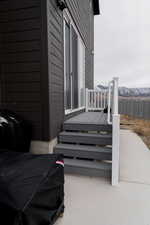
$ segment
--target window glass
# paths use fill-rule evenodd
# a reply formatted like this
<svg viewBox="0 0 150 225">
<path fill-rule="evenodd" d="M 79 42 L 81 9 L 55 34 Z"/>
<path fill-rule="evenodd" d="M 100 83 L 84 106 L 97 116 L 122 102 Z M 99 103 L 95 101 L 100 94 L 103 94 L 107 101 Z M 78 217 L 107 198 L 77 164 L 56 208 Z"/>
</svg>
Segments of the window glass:
<svg viewBox="0 0 150 225">
<path fill-rule="evenodd" d="M 79 33 L 70 16 L 67 13 L 66 18 L 64 15 L 64 97 L 64 101 L 66 111 L 75 109 L 86 106 L 85 105 L 85 46 Z"/>
<path fill-rule="evenodd" d="M 80 107 L 83 107 L 85 104 L 85 47 L 81 39 L 79 37 L 78 42 L 78 69 L 79 73 L 78 71 L 79 77 L 79 103 Z"/>
</svg>

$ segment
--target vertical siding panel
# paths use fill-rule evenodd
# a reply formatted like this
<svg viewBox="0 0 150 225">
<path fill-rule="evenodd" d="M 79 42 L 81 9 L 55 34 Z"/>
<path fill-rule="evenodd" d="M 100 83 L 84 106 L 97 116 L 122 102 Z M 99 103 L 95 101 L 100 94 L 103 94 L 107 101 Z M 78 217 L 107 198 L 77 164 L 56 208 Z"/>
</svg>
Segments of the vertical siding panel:
<svg viewBox="0 0 150 225">
<path fill-rule="evenodd" d="M 63 42 L 63 13 L 58 8 L 55 0 L 47 0 L 47 15 L 48 37 L 48 74 L 49 80 L 48 84 L 49 90 L 49 99 L 50 105 L 49 103 L 50 119 L 49 125 L 50 129 L 50 138 L 52 139 L 56 137 L 61 128 L 64 118 L 64 64 Z"/>
</svg>

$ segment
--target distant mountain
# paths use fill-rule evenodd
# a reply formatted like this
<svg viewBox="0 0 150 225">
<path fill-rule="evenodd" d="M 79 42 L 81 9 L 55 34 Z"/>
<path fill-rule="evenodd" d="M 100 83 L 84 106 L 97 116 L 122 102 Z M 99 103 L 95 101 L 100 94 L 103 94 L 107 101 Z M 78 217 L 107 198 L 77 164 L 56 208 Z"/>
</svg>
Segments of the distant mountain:
<svg viewBox="0 0 150 225">
<path fill-rule="evenodd" d="M 119 87 L 119 96 L 126 97 L 150 97 L 150 88 L 131 88 L 123 87 Z M 99 85 L 95 88 L 98 90 L 106 90 L 107 88 L 108 87 L 101 85 Z"/>
</svg>

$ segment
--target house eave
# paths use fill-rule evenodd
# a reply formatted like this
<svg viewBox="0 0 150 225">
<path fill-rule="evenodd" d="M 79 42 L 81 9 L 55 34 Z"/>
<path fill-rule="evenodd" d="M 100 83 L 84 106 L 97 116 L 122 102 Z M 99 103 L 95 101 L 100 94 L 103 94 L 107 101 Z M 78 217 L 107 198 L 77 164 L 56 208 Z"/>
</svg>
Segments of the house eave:
<svg viewBox="0 0 150 225">
<path fill-rule="evenodd" d="M 93 7 L 94 15 L 99 15 L 100 13 L 100 11 L 99 0 L 93 0 Z"/>
</svg>

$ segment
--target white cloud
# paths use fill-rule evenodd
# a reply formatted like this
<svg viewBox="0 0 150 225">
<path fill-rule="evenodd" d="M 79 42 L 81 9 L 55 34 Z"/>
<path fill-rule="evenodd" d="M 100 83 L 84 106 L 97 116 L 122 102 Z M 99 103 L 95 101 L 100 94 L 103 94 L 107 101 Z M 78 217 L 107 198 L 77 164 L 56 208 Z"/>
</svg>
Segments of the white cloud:
<svg viewBox="0 0 150 225">
<path fill-rule="evenodd" d="M 101 10 L 101 16 L 95 17 L 95 84 L 100 83 L 105 83 L 109 80 L 114 76 L 120 76 L 120 85 L 133 86 L 150 86 L 150 13 L 150 1 L 146 0 L 104 0 L 100 0 Z"/>
</svg>

